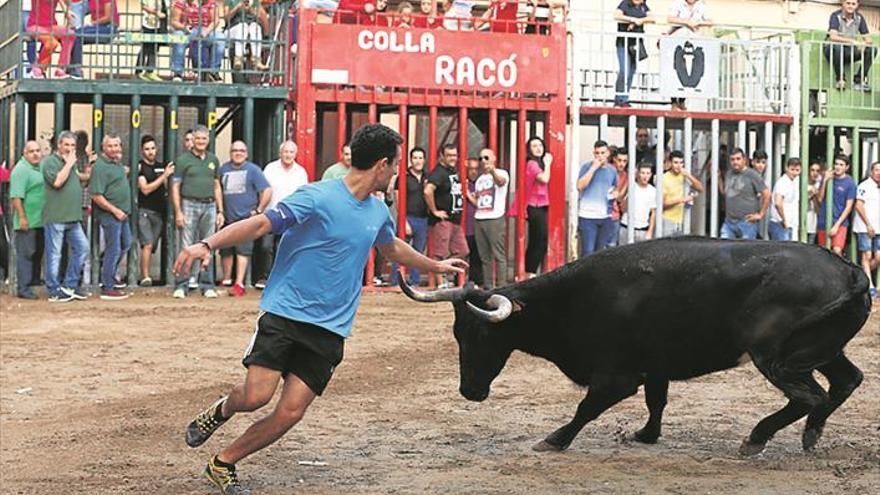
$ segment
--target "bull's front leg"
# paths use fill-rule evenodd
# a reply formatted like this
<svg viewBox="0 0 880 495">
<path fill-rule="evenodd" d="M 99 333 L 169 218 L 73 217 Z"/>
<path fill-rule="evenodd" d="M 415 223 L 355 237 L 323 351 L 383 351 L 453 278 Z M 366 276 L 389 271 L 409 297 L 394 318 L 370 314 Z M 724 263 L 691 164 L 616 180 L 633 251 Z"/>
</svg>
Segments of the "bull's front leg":
<svg viewBox="0 0 880 495">
<path fill-rule="evenodd" d="M 644 387 L 646 404 L 649 411 L 649 419 L 643 428 L 634 433 L 632 439 L 641 443 L 652 444 L 656 443 L 661 433 L 661 425 L 663 412 L 667 402 L 667 398 L 669 381 L 664 377 L 659 377 L 655 375 L 647 375 Z"/>
<path fill-rule="evenodd" d="M 566 449 L 585 425 L 599 416 L 606 410 L 615 404 L 637 392 L 640 379 L 638 375 L 609 375 L 596 373 L 591 376 L 589 389 L 587 395 L 580 403 L 573 419 L 568 423 L 555 431 L 532 448 L 536 451 L 561 451 Z"/>
</svg>

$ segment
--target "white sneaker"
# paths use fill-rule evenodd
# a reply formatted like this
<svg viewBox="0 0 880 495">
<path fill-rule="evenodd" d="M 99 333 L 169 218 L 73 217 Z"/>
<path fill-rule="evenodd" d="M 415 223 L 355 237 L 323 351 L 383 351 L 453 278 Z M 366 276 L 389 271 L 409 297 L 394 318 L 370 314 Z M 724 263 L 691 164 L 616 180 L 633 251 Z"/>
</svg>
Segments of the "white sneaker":
<svg viewBox="0 0 880 495">
<path fill-rule="evenodd" d="M 186 296 L 185 290 L 181 288 L 178 288 L 173 291 L 172 297 L 178 299 L 184 299 Z"/>
<path fill-rule="evenodd" d="M 198 282 L 195 277 L 191 277 L 188 282 L 188 288 L 191 289 L 198 289 L 199 285 Z"/>
<path fill-rule="evenodd" d="M 203 294 L 205 298 L 216 298 L 219 296 L 216 290 L 212 289 L 206 289 Z"/>
</svg>

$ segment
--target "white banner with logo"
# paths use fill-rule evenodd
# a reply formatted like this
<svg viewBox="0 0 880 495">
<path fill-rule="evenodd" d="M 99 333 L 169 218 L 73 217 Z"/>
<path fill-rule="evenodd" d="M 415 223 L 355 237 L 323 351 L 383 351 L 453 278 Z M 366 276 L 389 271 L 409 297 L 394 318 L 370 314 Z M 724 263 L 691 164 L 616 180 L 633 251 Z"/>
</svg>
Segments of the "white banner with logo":
<svg viewBox="0 0 880 495">
<path fill-rule="evenodd" d="M 721 46 L 720 41 L 713 39 L 680 37 L 673 35 L 662 37 L 660 41 L 660 92 L 662 96 L 673 98 L 715 98 L 719 96 L 719 71 Z"/>
</svg>

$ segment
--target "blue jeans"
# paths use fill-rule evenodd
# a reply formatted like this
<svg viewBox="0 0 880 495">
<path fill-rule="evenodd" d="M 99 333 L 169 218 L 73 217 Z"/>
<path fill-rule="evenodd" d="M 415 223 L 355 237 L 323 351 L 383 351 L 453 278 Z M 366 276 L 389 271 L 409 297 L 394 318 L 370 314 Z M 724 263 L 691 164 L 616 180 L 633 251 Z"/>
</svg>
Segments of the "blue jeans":
<svg viewBox="0 0 880 495">
<path fill-rule="evenodd" d="M 25 69 L 29 71 L 35 62 L 36 58 L 37 41 L 29 37 L 25 37 L 26 54 L 28 65 Z M 21 18 L 22 21 L 21 32 L 26 34 L 27 28 L 27 23 L 30 15 L 30 11 L 23 11 Z"/>
<path fill-rule="evenodd" d="M 792 240 L 792 228 L 785 228 L 781 222 L 774 222 L 772 221 L 768 223 L 768 233 L 771 240 L 778 241 L 788 241 Z"/>
<path fill-rule="evenodd" d="M 118 263 L 124 253 L 128 251 L 131 246 L 132 237 L 130 225 L 128 220 L 120 221 L 110 215 L 100 214 L 100 224 L 103 232 L 105 243 L 105 247 L 101 269 L 101 283 L 104 290 L 109 290 L 113 289 L 115 282 L 115 276 L 117 269 Z"/>
<path fill-rule="evenodd" d="M 63 287 L 73 289 L 79 286 L 83 267 L 89 253 L 89 245 L 81 224 L 77 222 L 58 223 L 46 224 L 43 228 L 44 232 L 46 256 L 46 285 L 49 296 L 61 295 L 60 289 L 61 285 L 59 274 L 63 242 L 66 238 L 72 252 L 69 257 L 66 271 L 63 282 Z"/>
<path fill-rule="evenodd" d="M 624 44 L 617 47 L 617 54 L 619 66 L 619 71 L 615 86 L 615 104 L 627 103 L 629 100 L 629 95 L 637 65 L 636 57 L 632 57 Z"/>
<path fill-rule="evenodd" d="M 607 247 L 612 235 L 612 232 L 615 228 L 615 223 L 610 217 L 602 219 L 590 219 L 578 217 L 578 229 L 581 240 L 581 248 L 580 257 L 585 257 L 593 253 L 601 250 Z"/>
<path fill-rule="evenodd" d="M 424 254 L 427 243 L 428 227 L 428 217 L 418 217 L 407 214 L 407 218 L 412 230 L 412 237 L 409 241 L 413 248 L 420 253 Z M 420 271 L 415 268 L 411 268 L 409 272 L 409 285 L 416 286 L 420 283 Z M 392 263 L 391 285 L 397 285 L 398 281 L 398 263 Z"/>
<path fill-rule="evenodd" d="M 181 207 L 186 218 L 186 225 L 181 231 L 181 249 L 194 243 L 206 238 L 215 232 L 216 210 L 216 204 L 212 201 L 208 203 L 181 199 Z M 214 265 L 213 258 L 206 269 L 201 271 L 201 263 L 193 262 L 191 269 L 191 276 L 199 276 L 199 288 L 203 291 L 215 288 L 214 277 Z M 187 290 L 188 282 L 188 274 L 183 274 L 175 280 L 175 288 Z"/>
<path fill-rule="evenodd" d="M 34 258 L 37 252 L 37 237 L 43 235 L 42 227 L 26 231 L 18 230 L 14 231 L 14 242 L 16 251 L 17 281 L 17 294 L 20 295 L 32 293 L 30 286 L 33 281 L 33 276 Z"/>
<path fill-rule="evenodd" d="M 193 47 L 197 53 L 190 53 L 197 68 L 209 69 L 213 71 L 219 71 L 225 50 L 226 40 L 225 34 L 221 31 L 213 31 L 206 37 L 200 38 L 198 28 L 187 33 L 178 30 L 173 33 L 177 35 L 187 35 L 187 43 L 176 43 L 172 45 L 171 66 L 173 74 L 180 74 L 184 71 L 185 59 L 185 51 L 188 46 Z"/>
<path fill-rule="evenodd" d="M 752 240 L 757 239 L 758 229 L 758 223 L 753 223 L 746 220 L 732 220 L 726 219 L 723 223 L 721 230 L 720 237 L 722 239 L 748 239 Z"/>
<path fill-rule="evenodd" d="M 76 39 L 71 54 L 71 67 L 69 73 L 74 75 L 82 76 L 83 48 L 83 44 L 101 44 L 111 42 L 117 31 L 117 27 L 112 24 L 103 24 L 99 25 L 90 25 L 75 29 Z"/>
</svg>

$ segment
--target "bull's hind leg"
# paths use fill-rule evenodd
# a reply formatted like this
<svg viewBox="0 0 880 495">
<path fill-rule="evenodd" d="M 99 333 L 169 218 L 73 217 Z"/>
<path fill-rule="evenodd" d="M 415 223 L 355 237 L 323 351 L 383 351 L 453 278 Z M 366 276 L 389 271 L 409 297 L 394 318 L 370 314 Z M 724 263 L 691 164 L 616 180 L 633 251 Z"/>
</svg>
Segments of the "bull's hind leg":
<svg viewBox="0 0 880 495">
<path fill-rule="evenodd" d="M 828 403 L 828 395 L 815 380 L 810 371 L 796 371 L 788 370 L 775 361 L 769 360 L 754 359 L 755 364 L 765 377 L 778 388 L 784 392 L 789 401 L 785 407 L 761 420 L 755 427 L 748 438 L 744 440 L 740 448 L 740 455 L 754 455 L 762 452 L 767 442 L 781 429 L 793 423 L 803 417 L 816 408 Z"/>
<path fill-rule="evenodd" d="M 558 451 L 565 450 L 585 425 L 599 416 L 606 410 L 615 404 L 637 392 L 640 378 L 636 375 L 609 375 L 593 374 L 590 379 L 590 385 L 586 396 L 580 403 L 574 417 L 570 422 L 553 432 L 544 440 L 532 448 L 537 451 Z"/>
<path fill-rule="evenodd" d="M 645 395 L 645 399 L 649 412 L 649 419 L 643 428 L 634 433 L 632 439 L 641 443 L 652 444 L 656 443 L 661 433 L 661 425 L 663 412 L 667 402 L 669 380 L 653 375 L 648 375 L 644 385 Z"/>
<path fill-rule="evenodd" d="M 821 436 L 826 420 L 852 393 L 861 383 L 863 379 L 863 373 L 841 352 L 836 358 L 827 364 L 816 369 L 829 380 L 829 389 L 828 394 L 830 398 L 828 402 L 813 409 L 808 415 L 802 439 L 803 450 L 810 450 L 815 446 Z"/>
</svg>

